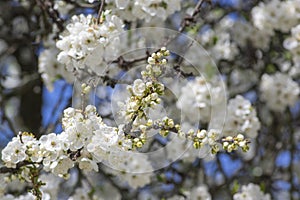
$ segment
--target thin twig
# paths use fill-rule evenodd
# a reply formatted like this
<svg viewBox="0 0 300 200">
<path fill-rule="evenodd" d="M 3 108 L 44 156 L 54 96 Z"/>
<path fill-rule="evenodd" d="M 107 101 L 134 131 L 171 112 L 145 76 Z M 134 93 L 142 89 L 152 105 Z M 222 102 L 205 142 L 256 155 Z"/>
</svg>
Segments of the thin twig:
<svg viewBox="0 0 300 200">
<path fill-rule="evenodd" d="M 94 8 L 95 5 L 88 3 L 75 2 L 77 1 L 75 0 L 64 0 L 64 1 L 77 7 L 86 8 Z"/>
<path fill-rule="evenodd" d="M 189 26 L 191 21 L 195 21 L 195 18 L 198 13 L 199 13 L 204 2 L 207 1 L 209 2 L 209 0 L 199 0 L 192 14 L 192 16 L 188 16 L 183 19 L 181 23 L 181 25 L 178 30 L 179 33 L 182 33 L 185 29 L 188 25 Z M 129 61 L 127 61 L 121 56 L 116 60 L 111 63 L 118 63 L 121 68 L 125 69 L 129 69 L 130 66 L 135 63 L 138 62 L 145 60 L 149 57 L 150 53 L 148 52 L 145 53 L 148 55 Z M 175 35 L 168 38 L 162 45 L 162 46 L 166 46 L 172 41 L 177 38 L 179 34 L 175 34 Z M 160 50 L 157 50 L 153 52 L 156 52 Z M 99 17 L 99 12 L 98 14 L 98 19 Z M 190 45 L 192 45 L 191 43 Z M 100 7 L 101 9 L 101 6 Z"/>
<path fill-rule="evenodd" d="M 58 11 L 53 8 L 53 3 L 50 1 L 48 1 L 36 0 L 37 5 L 39 5 L 42 9 L 52 20 L 58 27 L 60 31 L 62 31 L 64 30 L 63 21 L 59 16 L 59 15 Z"/>
<path fill-rule="evenodd" d="M 104 4 L 105 0 L 101 0 L 101 3 L 98 11 L 98 15 L 97 18 L 99 23 L 102 23 L 102 19 L 101 18 L 104 7 Z"/>
<path fill-rule="evenodd" d="M 206 0 L 199 0 L 191 16 L 189 16 L 185 17 L 181 24 L 181 25 L 178 31 L 181 32 L 185 31 L 184 30 L 190 23 L 191 22 L 195 21 L 195 16 L 199 13 L 202 6 L 205 1 Z"/>
</svg>

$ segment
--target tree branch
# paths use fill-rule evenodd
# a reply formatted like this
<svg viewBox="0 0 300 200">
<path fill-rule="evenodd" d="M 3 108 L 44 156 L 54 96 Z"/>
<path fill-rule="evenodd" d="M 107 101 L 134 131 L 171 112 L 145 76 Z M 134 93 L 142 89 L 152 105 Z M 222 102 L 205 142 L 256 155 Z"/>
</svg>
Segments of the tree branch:
<svg viewBox="0 0 300 200">
<path fill-rule="evenodd" d="M 20 168 L 24 166 L 33 164 L 37 164 L 38 163 L 33 163 L 28 161 L 25 161 L 18 163 L 16 167 L 17 168 L 10 168 L 3 166 L 4 167 L 0 167 L 0 173 L 13 173 L 17 172 Z"/>
</svg>

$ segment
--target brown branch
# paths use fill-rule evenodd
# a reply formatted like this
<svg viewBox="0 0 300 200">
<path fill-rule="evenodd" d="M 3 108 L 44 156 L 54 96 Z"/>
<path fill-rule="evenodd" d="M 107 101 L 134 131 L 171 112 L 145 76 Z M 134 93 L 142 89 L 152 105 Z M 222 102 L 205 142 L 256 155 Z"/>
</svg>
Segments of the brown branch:
<svg viewBox="0 0 300 200">
<path fill-rule="evenodd" d="M 59 16 L 59 15 L 58 11 L 53 8 L 53 2 L 52 2 L 48 0 L 45 1 L 41 0 L 35 0 L 38 6 L 42 8 L 42 9 L 52 20 L 58 27 L 60 31 L 63 31 L 64 29 L 63 22 L 64 22 Z"/>
<path fill-rule="evenodd" d="M 103 75 L 105 76 L 100 76 L 101 80 L 102 78 L 103 84 L 104 82 L 107 86 L 111 86 L 113 88 L 116 86 L 114 85 L 121 84 L 129 84 L 127 85 L 131 84 L 131 82 L 123 80 L 112 78 L 107 75 Z"/>
<path fill-rule="evenodd" d="M 199 0 L 191 16 L 186 16 L 182 22 L 181 21 L 181 25 L 178 31 L 181 32 L 183 32 L 186 27 L 190 25 L 190 23 L 195 21 L 195 18 L 196 16 L 200 11 L 203 4 L 206 0 Z M 210 2 L 210 0 L 207 1 Z"/>
<path fill-rule="evenodd" d="M 13 173 L 17 172 L 20 168 L 24 166 L 33 164 L 37 164 L 38 163 L 33 163 L 28 161 L 24 161 L 19 163 L 18 163 L 16 167 L 17 168 L 11 168 L 3 166 L 4 167 L 0 167 L 0 174 L 3 173 Z"/>
<path fill-rule="evenodd" d="M 138 58 L 130 60 L 126 60 L 121 56 L 119 57 L 115 60 L 110 63 L 117 63 L 121 69 L 127 70 L 130 69 L 131 65 L 138 62 L 145 61 L 150 55 L 150 54 L 147 50 L 146 52 L 146 56 L 145 56 Z"/>
<path fill-rule="evenodd" d="M 64 1 L 77 7 L 86 8 L 93 8 L 96 7 L 92 4 L 86 3 L 76 2 L 76 0 L 64 0 Z"/>
</svg>

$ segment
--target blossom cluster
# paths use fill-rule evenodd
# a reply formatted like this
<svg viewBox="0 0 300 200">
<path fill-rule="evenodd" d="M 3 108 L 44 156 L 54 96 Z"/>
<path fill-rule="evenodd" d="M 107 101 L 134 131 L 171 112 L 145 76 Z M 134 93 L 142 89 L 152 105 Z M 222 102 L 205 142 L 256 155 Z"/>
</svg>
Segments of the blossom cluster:
<svg viewBox="0 0 300 200">
<path fill-rule="evenodd" d="M 52 28 L 52 33 L 43 39 L 43 44 L 44 50 L 39 54 L 38 63 L 38 70 L 44 83 L 49 91 L 53 91 L 53 82 L 54 82 L 59 78 L 64 78 L 67 82 L 72 83 L 74 80 L 74 76 L 71 72 L 67 71 L 65 66 L 59 62 L 57 60 L 57 56 L 60 51 L 57 49 L 56 44 L 54 41 L 55 36 L 58 32 L 58 28 L 54 25 Z"/>
<path fill-rule="evenodd" d="M 220 134 L 221 134 L 219 130 L 211 129 L 208 131 L 203 129 L 194 131 L 196 130 L 191 129 L 187 132 L 182 130 L 181 126 L 178 124 L 174 124 L 173 120 L 167 117 L 165 117 L 160 121 L 158 120 L 154 122 L 154 127 L 159 127 L 160 129 L 159 133 L 164 137 L 168 136 L 171 131 L 177 133 L 179 138 L 184 141 L 185 140 L 187 140 L 192 141 L 193 147 L 196 149 L 205 149 L 209 150 L 213 154 L 217 153 L 220 149 L 219 148 L 218 140 L 220 139 Z"/>
<path fill-rule="evenodd" d="M 33 194 L 38 196 L 41 192 L 37 188 L 42 186 L 42 182 L 30 178 L 35 174 L 38 167 L 42 167 L 45 171 L 66 179 L 70 177 L 70 169 L 76 166 L 85 172 L 95 171 L 99 171 L 99 163 L 102 163 L 120 171 L 112 171 L 108 168 L 108 172 L 114 174 L 133 188 L 137 188 L 150 183 L 153 170 L 151 163 L 148 159 L 147 155 L 137 152 L 147 142 L 147 132 L 150 130 L 156 130 L 161 136 L 167 137 L 171 131 L 184 141 L 188 141 L 192 142 L 194 149 L 201 149 L 215 155 L 222 148 L 229 152 L 241 148 L 246 152 L 248 149 L 248 140 L 241 134 L 230 139 L 228 137 L 221 139 L 221 131 L 213 129 L 207 130 L 194 130 L 184 131 L 180 124 L 175 124 L 174 120 L 168 117 L 163 117 L 162 119 L 152 120 L 148 114 L 153 107 L 161 103 L 159 96 L 164 95 L 164 84 L 159 81 L 159 77 L 163 74 L 167 65 L 167 60 L 165 57 L 171 54 L 164 46 L 148 58 L 148 64 L 145 70 L 141 72 L 142 79 L 135 80 L 132 85 L 127 87 L 130 96 L 125 103 L 123 103 L 125 110 L 124 115 L 126 124 L 121 124 L 117 127 L 107 125 L 103 122 L 101 117 L 97 114 L 95 106 L 89 105 L 82 109 L 68 108 L 64 110 L 62 121 L 63 132 L 59 134 L 52 133 L 44 135 L 37 139 L 34 135 L 26 132 L 21 133 L 12 139 L 2 151 L 2 159 L 8 168 L 19 168 L 18 165 L 24 165 L 21 170 L 25 177 L 30 177 L 25 180 L 32 183 L 36 186 Z M 91 88 L 86 84 L 82 84 L 82 95 L 87 95 Z M 150 172 L 146 175 L 141 176 L 137 173 Z M 208 95 L 207 89 L 203 88 L 202 89 Z M 241 113 L 244 113 L 243 108 L 239 108 Z M 203 83 L 202 79 L 198 79 L 199 82 Z M 28 169 L 25 165 L 29 165 Z M 247 131 L 246 128 L 242 131 Z"/>
<path fill-rule="evenodd" d="M 237 44 L 233 41 L 231 39 L 229 30 L 230 20 L 226 19 L 222 20 L 220 24 L 223 24 L 218 26 L 214 29 L 209 29 L 205 31 L 200 36 L 199 41 L 208 51 L 208 52 L 213 58 L 216 61 L 223 60 L 221 59 L 232 60 L 237 55 L 239 51 L 238 52 Z"/>
<path fill-rule="evenodd" d="M 260 2 L 258 6 L 254 7 L 251 12 L 252 14 L 253 24 L 258 28 L 265 31 L 270 35 L 273 35 L 275 30 L 278 30 L 283 32 L 287 32 L 294 26 L 299 22 L 300 16 L 300 5 L 298 0 L 281 1 L 277 0 L 273 0 L 267 3 Z"/>
<path fill-rule="evenodd" d="M 222 86 L 220 81 L 213 83 L 208 81 L 206 82 L 204 78 L 200 77 L 196 77 L 196 80 L 190 81 L 182 88 L 182 92 L 177 102 L 177 107 L 180 108 L 184 115 L 186 116 L 190 123 L 196 123 L 200 118 L 200 121 L 205 123 L 209 122 L 211 116 L 212 108 L 220 105 L 225 99 L 222 98 Z M 247 137 L 256 138 L 258 131 L 260 128 L 260 123 L 257 117 L 256 111 L 252 106 L 250 101 L 239 95 L 237 95 L 234 99 L 230 99 L 227 108 L 227 115 L 225 125 L 222 133 L 226 136 L 232 135 L 234 133 L 243 133 Z M 195 112 L 196 109 L 200 112 Z"/>
<path fill-rule="evenodd" d="M 190 81 L 181 89 L 181 93 L 176 104 L 177 106 L 190 121 L 193 122 L 199 121 L 207 123 L 210 120 L 212 107 L 215 107 L 221 104 L 224 100 L 222 93 L 223 89 L 220 81 L 207 80 L 203 77 L 196 77 L 194 80 Z M 195 112 L 196 109 L 200 112 Z"/>
<path fill-rule="evenodd" d="M 124 25 L 120 18 L 110 13 L 112 12 L 108 10 L 103 12 L 100 21 L 91 15 L 86 16 L 82 14 L 78 16 L 74 15 L 70 23 L 66 26 L 66 30 L 62 34 L 55 44 L 54 40 L 59 31 L 55 24 L 51 34 L 44 38 L 43 45 L 45 49 L 39 54 L 39 71 L 42 75 L 42 78 L 47 87 L 51 91 L 53 88 L 53 82 L 59 78 L 64 78 L 67 82 L 72 83 L 76 77 L 80 77 L 86 73 L 93 75 L 100 74 L 104 71 L 105 67 L 103 63 L 114 59 L 118 53 L 119 48 L 117 47 L 120 43 L 118 34 L 122 32 Z"/>
<path fill-rule="evenodd" d="M 11 33 L 12 37 L 0 39 L 1 64 L 5 66 L 1 73 L 3 91 L 3 126 L 13 129 L 24 125 L 18 116 L 18 108 L 10 109 L 16 104 L 24 105 L 22 98 L 10 98 L 20 90 L 27 89 L 27 72 L 23 74 L 23 64 L 32 59 L 26 46 L 19 42 L 24 37 L 38 43 L 37 50 L 39 66 L 38 70 L 48 90 L 52 90 L 55 81 L 61 77 L 71 84 L 75 79 L 97 76 L 102 79 L 104 94 L 100 97 L 99 113 L 106 117 L 101 118 L 93 105 L 84 106 L 89 96 L 91 82 L 81 85 L 81 109 L 68 108 L 63 111 L 62 133 L 48 133 L 39 137 L 27 132 L 21 132 L 8 143 L 1 153 L 3 165 L 0 173 L 13 172 L 8 176 L 0 174 L 0 199 L 42 199 L 60 199 L 60 187 L 64 182 L 71 191 L 62 192 L 70 195 L 69 200 L 84 199 L 121 199 L 125 198 L 150 199 L 202 199 L 223 198 L 223 190 L 233 190 L 226 195 L 235 200 L 250 199 L 270 200 L 271 196 L 265 192 L 271 191 L 274 199 L 299 198 L 298 179 L 290 181 L 290 188 L 278 185 L 280 189 L 263 191 L 259 186 L 251 183 L 240 188 L 238 182 L 226 177 L 237 177 L 245 173 L 244 166 L 255 166 L 245 172 L 257 183 L 260 177 L 279 171 L 278 180 L 294 175 L 299 176 L 299 162 L 295 161 L 282 165 L 286 153 L 292 156 L 299 142 L 300 133 L 296 127 L 300 89 L 299 83 L 300 67 L 300 0 L 269 0 L 252 3 L 240 1 L 226 5 L 217 1 L 147 0 L 90 0 L 72 1 L 68 0 L 38 1 L 39 6 L 29 1 L 15 0 L 12 5 L 22 11 L 33 11 L 27 15 L 14 16 L 11 23 L 1 16 L 0 21 L 4 33 Z M 128 71 L 129 77 L 141 61 L 147 61 L 147 66 L 117 98 L 121 99 L 126 95 L 126 100 L 118 103 L 119 107 L 110 107 L 111 89 L 119 84 L 118 79 Z M 169 59 L 174 59 L 174 65 L 167 63 L 170 52 L 165 48 L 149 53 L 156 44 L 177 48 Z M 157 32 L 155 27 L 177 27 L 180 33 L 186 33 L 194 39 L 187 45 L 188 38 L 178 33 L 170 34 L 164 28 Z M 238 163 L 236 169 L 229 174 L 224 166 L 232 161 Z M 168 168 L 158 171 L 158 177 L 154 172 L 160 164 L 172 163 Z M 171 85 L 176 77 L 184 77 L 185 85 L 177 82 Z M 225 80 L 229 98 L 226 108 L 226 97 L 223 84 Z M 263 181 L 262 185 L 276 185 L 276 180 Z M 115 109 L 119 112 L 121 119 L 114 121 Z M 219 79 L 215 76 L 218 72 L 216 64 L 222 72 Z M 198 43 L 204 47 L 202 52 L 196 48 Z M 223 150 L 235 154 L 216 154 Z M 152 27 L 151 31 L 144 29 L 140 31 L 140 27 Z M 23 194 L 28 188 L 33 194 Z M 39 93 L 39 86 L 32 89 Z M 217 188 L 222 190 L 209 194 Z M 216 159 L 209 163 L 205 163 L 209 159 Z M 208 185 L 197 185 L 206 181 Z M 111 195 L 104 195 L 105 189 Z M 100 188 L 93 184 L 103 184 Z M 49 23 L 53 22 L 52 32 Z M 14 119 L 11 126 L 9 118 Z M 147 60 L 144 55 L 151 55 Z M 285 120 L 277 120 L 282 116 Z M 261 128 L 263 134 L 258 135 Z M 175 95 L 179 97 L 176 103 Z M 165 156 L 163 160 L 156 159 Z M 273 152 L 274 147 L 279 151 Z M 244 165 L 243 160 L 249 161 Z M 176 115 L 173 119 L 169 115 Z"/>
<path fill-rule="evenodd" d="M 51 48 L 47 48 L 42 52 L 40 53 L 39 58 L 39 63 L 38 68 L 39 66 L 39 73 L 41 73 L 41 77 L 48 90 L 51 91 L 53 90 L 53 82 L 57 80 L 58 78 L 63 77 L 66 81 L 70 83 L 74 81 L 74 75 L 70 72 L 65 69 L 65 66 L 58 62 L 56 58 L 59 52 L 57 48 L 53 47 L 49 47 Z"/>
<path fill-rule="evenodd" d="M 168 152 L 171 152 L 171 155 L 174 155 L 174 158 L 180 156 L 176 153 L 180 153 L 183 159 L 187 159 L 189 160 L 194 159 L 197 157 L 204 157 L 208 155 L 206 154 L 202 155 L 198 154 L 201 152 L 191 150 L 186 142 L 190 141 L 195 150 L 200 149 L 202 153 L 207 153 L 212 156 L 219 152 L 222 146 L 225 151 L 230 152 L 234 150 L 238 150 L 240 148 L 245 152 L 249 150 L 249 145 L 248 147 L 249 141 L 241 134 L 236 135 L 238 136 L 232 137 L 233 136 L 222 138 L 221 140 L 221 131 L 216 129 L 205 130 L 205 129 L 200 130 L 200 129 L 196 130 L 190 129 L 188 131 L 184 131 L 181 125 L 177 124 L 174 124 L 173 120 L 167 117 L 166 117 L 161 120 L 156 120 L 153 124 L 153 128 L 160 129 L 159 134 L 165 137 L 168 136 L 171 131 L 177 133 L 178 138 L 175 138 L 174 141 L 175 143 L 167 148 Z M 183 154 L 184 150 L 189 150 Z M 174 146 L 176 149 L 178 150 L 174 150 Z M 173 158 L 170 155 L 169 158 Z"/>
<path fill-rule="evenodd" d="M 270 200 L 271 198 L 269 194 L 264 194 L 261 190 L 259 186 L 252 183 L 250 183 L 250 184 L 242 186 L 241 191 L 241 192 L 234 194 L 233 199 L 236 200 L 248 200 L 253 199 L 266 200 Z"/>
<path fill-rule="evenodd" d="M 135 80 L 133 86 L 127 87 L 131 95 L 125 103 L 119 102 L 119 106 L 121 104 L 126 111 L 122 111 L 126 121 L 132 122 L 133 127 L 129 127 L 140 131 L 142 133 L 140 139 L 135 138 L 135 146 L 140 147 L 145 143 L 146 134 L 146 130 L 153 129 L 159 129 L 159 134 L 164 137 L 168 136 L 170 132 L 175 132 L 183 140 L 187 139 L 192 142 L 195 149 L 207 149 L 210 153 L 215 154 L 220 150 L 220 145 L 218 141 L 220 138 L 221 131 L 212 129 L 208 131 L 204 130 L 195 130 L 191 129 L 188 131 L 183 131 L 180 125 L 174 123 L 173 119 L 167 117 L 154 121 L 148 118 L 147 113 L 147 109 L 152 107 L 160 103 L 160 99 L 157 95 L 162 95 L 164 91 L 164 85 L 157 80 L 158 77 L 166 66 L 167 62 L 164 56 L 168 56 L 169 52 L 164 47 L 156 53 L 153 53 L 148 59 L 148 64 L 145 71 L 140 72 L 144 80 L 139 79 Z M 221 85 L 214 86 L 211 84 L 207 90 L 205 80 L 197 76 L 196 83 L 192 83 L 192 85 L 198 98 L 187 96 L 189 98 L 184 98 L 185 94 L 181 96 L 185 100 L 194 102 L 196 98 L 198 105 L 202 108 L 206 107 L 206 123 L 209 119 L 210 115 L 210 107 L 211 103 L 210 94 L 213 90 L 213 94 L 218 101 L 216 104 L 221 103 L 221 98 L 217 98 L 221 90 Z M 248 144 L 245 140 L 243 146 L 236 146 L 244 148 Z M 190 94 L 189 88 L 185 90 L 186 94 Z M 195 103 L 191 103 L 186 106 L 196 105 Z M 182 100 L 180 106 L 185 104 Z M 194 110 L 194 107 L 190 108 Z"/>
<path fill-rule="evenodd" d="M 24 133 L 20 133 L 19 136 L 13 138 L 3 150 L 2 153 L 2 159 L 7 167 L 15 168 L 18 163 L 25 161 L 36 163 L 42 163 L 46 171 L 51 171 L 55 174 L 62 176 L 67 175 L 67 172 L 74 164 L 70 157 L 71 153 L 71 149 L 76 150 L 81 147 L 80 142 L 82 141 L 81 132 L 86 126 L 76 123 L 74 132 L 69 129 L 61 134 L 57 135 L 53 133 L 47 135 L 43 135 L 38 141 L 33 134 Z M 72 138 L 76 132 L 78 132 L 76 140 L 70 144 L 69 144 L 67 140 Z M 67 120 L 66 115 L 63 120 Z"/>
<path fill-rule="evenodd" d="M 128 86 L 127 89 L 130 94 L 130 96 L 125 103 L 119 101 L 118 103 L 121 108 L 120 115 L 124 117 L 127 122 L 132 120 L 132 125 L 135 126 L 142 123 L 143 120 L 148 118 L 147 116 L 148 110 L 156 105 L 161 103 L 161 99 L 158 97 L 164 94 L 164 85 L 157 80 L 157 76 L 161 75 L 163 69 L 166 65 L 167 61 L 164 57 L 169 55 L 169 51 L 163 48 L 156 53 L 153 53 L 148 59 L 148 65 L 146 66 L 146 70 L 142 71 L 141 74 L 143 79 L 136 79 L 132 86 Z"/>
<path fill-rule="evenodd" d="M 248 145 L 249 141 L 246 139 L 245 139 L 244 135 L 240 134 L 239 133 L 236 137 L 228 136 L 222 139 L 224 151 L 225 149 L 227 152 L 231 152 L 240 148 L 245 152 L 247 152 L 249 150 L 249 146 Z"/>
<path fill-rule="evenodd" d="M 272 110 L 274 111 L 281 112 L 285 110 L 287 106 L 293 106 L 299 98 L 300 90 L 300 88 L 298 84 L 294 81 L 292 79 L 289 75 L 282 73 L 278 72 L 272 75 L 266 74 L 262 75 L 262 80 L 260 86 L 261 96 L 262 100 L 266 102 L 267 106 Z"/>
<path fill-rule="evenodd" d="M 165 20 L 168 16 L 172 14 L 176 11 L 180 10 L 181 6 L 180 3 L 182 2 L 179 0 L 147 0 L 149 1 L 138 0 L 134 1 L 130 0 L 106 0 L 106 3 L 117 9 L 114 10 L 118 16 L 119 15 L 122 19 L 124 19 L 128 21 L 133 21 L 137 19 L 143 19 L 147 21 L 149 21 L 153 18 L 158 18 L 162 20 Z"/>
<path fill-rule="evenodd" d="M 269 48 L 269 45 L 271 38 L 268 32 L 267 32 L 263 29 L 259 29 L 255 26 L 249 22 L 240 20 L 237 20 L 233 25 L 231 30 L 232 34 L 232 37 L 236 43 L 242 47 L 243 47 L 247 46 L 251 41 L 251 45 L 252 45 L 257 48 L 260 48 L 265 50 Z"/>
<path fill-rule="evenodd" d="M 251 42 L 254 47 L 264 49 L 262 50 L 267 50 L 272 37 L 275 35 L 275 31 L 280 31 L 285 33 L 289 32 L 291 28 L 299 24 L 300 16 L 300 5 L 298 0 L 291 0 L 285 1 L 273 0 L 266 2 L 261 2 L 251 10 L 251 18 L 249 21 L 241 19 L 235 20 L 230 23 L 232 28 L 229 30 L 232 34 L 233 41 L 239 45 L 243 47 L 247 45 Z M 296 44 L 296 43 L 287 41 L 288 46 Z"/>
<path fill-rule="evenodd" d="M 112 185 L 107 182 L 103 181 L 99 184 L 95 184 L 91 185 L 90 182 L 96 182 L 98 177 L 102 177 L 94 173 L 84 173 L 86 179 L 82 180 L 81 185 L 75 186 L 74 191 L 69 191 L 71 192 L 70 197 L 64 199 L 73 200 L 87 200 L 94 199 L 92 200 L 107 199 L 114 199 L 119 200 L 121 199 L 121 195 Z M 78 174 L 74 173 L 71 174 L 71 178 L 65 182 L 62 178 L 58 177 L 51 173 L 42 173 L 37 178 L 44 183 L 46 183 L 41 186 L 40 190 L 42 194 L 42 200 L 60 199 L 63 198 L 59 194 L 61 187 L 66 187 L 61 184 L 64 183 L 68 188 L 72 187 L 77 184 L 73 179 L 79 179 Z M 1 186 L 5 187 L 2 194 L 0 192 L 0 200 L 16 200 L 14 199 L 22 200 L 35 200 L 37 199 L 33 194 L 29 193 L 17 196 L 10 194 L 6 194 L 3 192 L 12 191 L 17 192 L 21 192 L 25 190 L 28 185 L 24 182 L 19 180 L 13 174 L 9 178 L 4 175 L 1 178 L 0 176 Z M 95 192 L 95 187 L 97 189 Z"/>
<path fill-rule="evenodd" d="M 110 13 L 112 12 L 108 10 L 103 12 L 101 19 L 97 19 L 90 15 L 85 16 L 82 14 L 78 16 L 74 15 L 71 22 L 66 26 L 66 30 L 60 37 L 56 44 L 60 52 L 57 57 L 57 60 L 61 63 L 65 65 L 68 71 L 84 71 L 91 74 L 95 73 L 99 75 L 103 72 L 104 67 L 100 65 L 104 61 L 113 60 L 118 52 L 119 37 L 117 36 L 123 31 L 123 23 L 120 18 Z"/>
<path fill-rule="evenodd" d="M 110 159 L 111 161 L 112 168 L 111 169 L 107 169 L 108 172 L 116 176 L 117 176 L 119 182 L 125 182 L 133 188 L 135 189 L 142 186 L 149 184 L 151 182 L 152 172 L 153 170 L 152 165 L 147 156 L 147 155 L 140 153 L 133 153 L 135 152 L 130 153 L 126 152 L 123 156 L 122 152 L 121 155 L 115 155 L 114 159 Z"/>
<path fill-rule="evenodd" d="M 211 149 L 211 153 L 214 154 L 216 154 L 219 150 L 219 146 L 217 142 L 217 141 L 220 137 L 220 131 L 212 129 L 208 131 L 204 130 L 199 130 L 196 132 L 195 132 L 192 130 L 191 130 L 186 134 L 185 134 L 179 130 L 180 137 L 185 135 L 188 139 L 192 139 L 194 148 L 197 149 L 202 148 L 202 147 L 207 145 Z"/>
<path fill-rule="evenodd" d="M 68 198 L 68 200 L 103 200 L 108 199 L 119 200 L 121 199 L 121 195 L 113 186 L 106 182 L 101 184 L 102 185 L 97 186 L 98 189 L 96 191 L 89 183 L 89 181 L 96 182 L 97 180 L 95 179 L 100 177 L 91 178 L 90 176 L 87 177 L 92 180 L 82 182 L 81 187 L 76 188 L 75 192 L 74 193 L 71 197 Z"/>
<path fill-rule="evenodd" d="M 260 129 L 260 123 L 258 118 L 256 112 L 255 108 L 253 108 L 250 101 L 239 95 L 237 95 L 234 99 L 230 99 L 228 104 L 227 111 L 227 116 L 224 129 L 223 131 L 224 135 L 231 135 L 236 132 L 243 133 L 247 137 L 252 138 L 256 138 L 258 134 L 258 130 Z"/>
<path fill-rule="evenodd" d="M 121 129 L 107 126 L 102 121 L 101 117 L 97 116 L 95 106 L 88 105 L 84 111 L 69 108 L 64 111 L 64 116 L 62 120 L 64 131 L 59 134 L 51 133 L 43 136 L 38 140 L 31 134 L 25 133 L 21 133 L 18 137 L 14 137 L 10 143 L 2 150 L 2 159 L 7 167 L 15 168 L 18 163 L 24 162 L 40 164 L 43 166 L 43 169 L 63 178 L 69 178 L 69 169 L 77 165 L 82 171 L 98 171 L 98 167 L 97 163 L 103 162 L 112 165 L 118 169 L 122 169 L 122 172 L 133 171 L 135 169 L 152 171 L 151 165 L 147 163 L 147 156 L 141 155 L 120 154 L 121 152 L 132 148 L 132 144 L 131 140 L 127 139 Z M 149 183 L 150 179 L 145 176 L 137 176 L 133 174 L 120 173 L 118 174 L 124 177 L 132 187 L 137 187 Z M 140 166 L 140 159 L 145 159 L 142 163 L 146 166 Z"/>
<path fill-rule="evenodd" d="M 295 66 L 290 73 L 292 75 L 299 75 L 300 73 L 300 25 L 297 25 L 291 29 L 291 37 L 286 38 L 284 41 L 283 46 L 288 50 L 291 52 L 293 60 Z"/>
<path fill-rule="evenodd" d="M 176 195 L 172 197 L 167 199 L 168 200 L 182 200 L 189 199 L 194 200 L 198 199 L 211 200 L 212 198 L 210 194 L 206 185 L 200 185 L 200 186 L 193 187 L 191 191 L 188 191 L 184 192 L 185 197 L 177 195 Z"/>
</svg>

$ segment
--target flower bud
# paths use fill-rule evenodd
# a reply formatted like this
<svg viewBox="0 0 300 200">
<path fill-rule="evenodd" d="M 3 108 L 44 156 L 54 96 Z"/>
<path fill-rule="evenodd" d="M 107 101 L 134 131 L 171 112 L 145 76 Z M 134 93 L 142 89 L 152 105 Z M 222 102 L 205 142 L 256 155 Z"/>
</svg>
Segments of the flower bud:
<svg viewBox="0 0 300 200">
<path fill-rule="evenodd" d="M 141 143 L 140 141 L 136 143 L 136 145 L 139 149 L 140 148 L 143 146 L 142 141 Z"/>
<path fill-rule="evenodd" d="M 155 59 L 151 57 L 148 58 L 148 63 L 151 64 L 155 64 Z"/>
<path fill-rule="evenodd" d="M 244 136 L 242 134 L 238 134 L 236 138 L 239 140 L 244 140 Z"/>
<path fill-rule="evenodd" d="M 152 66 L 148 64 L 146 67 L 147 72 L 148 71 L 151 71 L 152 70 Z"/>
<path fill-rule="evenodd" d="M 152 126 L 153 124 L 153 120 L 149 119 L 146 124 L 146 126 Z"/>
</svg>

